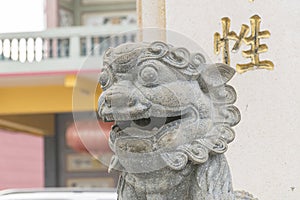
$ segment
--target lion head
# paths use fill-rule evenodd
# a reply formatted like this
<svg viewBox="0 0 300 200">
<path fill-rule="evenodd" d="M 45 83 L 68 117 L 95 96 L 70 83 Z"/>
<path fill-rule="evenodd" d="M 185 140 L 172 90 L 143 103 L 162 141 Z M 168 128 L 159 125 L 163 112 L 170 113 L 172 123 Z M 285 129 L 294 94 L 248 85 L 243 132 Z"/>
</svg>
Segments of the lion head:
<svg viewBox="0 0 300 200">
<path fill-rule="evenodd" d="M 236 99 L 235 90 L 226 83 L 233 77 L 235 71 L 227 65 L 221 64 L 207 64 L 203 55 L 199 53 L 190 53 L 186 48 L 177 48 L 162 42 L 149 43 L 128 43 L 107 50 L 104 56 L 104 67 L 100 76 L 99 81 L 104 90 L 99 99 L 98 114 L 105 121 L 115 121 L 110 134 L 110 146 L 115 155 L 112 167 L 119 165 L 124 169 L 132 171 L 147 170 L 155 170 L 167 166 L 177 170 L 183 169 L 189 161 L 198 164 L 206 162 L 210 154 L 218 154 L 223 153 L 227 150 L 227 146 L 234 138 L 234 131 L 230 128 L 240 122 L 240 114 L 237 108 L 232 105 Z"/>
</svg>

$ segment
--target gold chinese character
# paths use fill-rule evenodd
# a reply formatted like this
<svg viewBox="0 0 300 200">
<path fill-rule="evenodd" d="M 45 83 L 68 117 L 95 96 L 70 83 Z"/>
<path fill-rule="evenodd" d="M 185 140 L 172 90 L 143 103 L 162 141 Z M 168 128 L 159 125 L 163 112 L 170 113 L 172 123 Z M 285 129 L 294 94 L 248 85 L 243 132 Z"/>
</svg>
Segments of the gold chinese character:
<svg viewBox="0 0 300 200">
<path fill-rule="evenodd" d="M 249 30 L 249 28 L 248 26 L 243 24 L 240 31 L 239 36 L 233 31 L 230 31 L 230 20 L 228 17 L 224 17 L 221 21 L 222 21 L 222 26 L 223 34 L 222 39 L 219 33 L 215 33 L 214 36 L 214 48 L 215 54 L 219 54 L 221 50 L 222 47 L 223 49 L 223 62 L 228 65 L 230 65 L 230 58 L 229 45 L 229 41 L 232 40 L 236 41 L 236 42 L 232 50 L 234 52 L 236 52 L 240 47 L 243 39 L 247 34 Z"/>
<path fill-rule="evenodd" d="M 244 38 L 244 42 L 248 45 L 251 45 L 251 49 L 246 51 L 243 51 L 243 56 L 247 58 L 251 58 L 251 62 L 246 64 L 237 64 L 236 67 L 237 72 L 242 73 L 251 70 L 253 70 L 255 66 L 259 69 L 266 69 L 271 70 L 274 68 L 274 64 L 270 61 L 268 60 L 260 61 L 259 58 L 259 54 L 267 51 L 268 49 L 267 45 L 265 44 L 260 44 L 260 39 L 265 38 L 269 38 L 270 36 L 270 32 L 266 30 L 267 31 L 260 31 L 260 27 L 261 19 L 258 15 L 255 15 L 250 18 L 251 28 L 251 35 L 248 37 Z"/>
</svg>

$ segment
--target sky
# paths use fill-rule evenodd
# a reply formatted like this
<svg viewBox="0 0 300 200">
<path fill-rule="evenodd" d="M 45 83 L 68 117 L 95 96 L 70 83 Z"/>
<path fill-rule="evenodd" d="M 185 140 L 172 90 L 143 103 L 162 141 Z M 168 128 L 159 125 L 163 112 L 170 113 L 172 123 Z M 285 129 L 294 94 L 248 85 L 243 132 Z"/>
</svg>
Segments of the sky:
<svg viewBox="0 0 300 200">
<path fill-rule="evenodd" d="M 17 32 L 39 31 L 44 29 L 45 25 L 44 14 L 44 0 L 0 0 L 0 33 Z"/>
</svg>

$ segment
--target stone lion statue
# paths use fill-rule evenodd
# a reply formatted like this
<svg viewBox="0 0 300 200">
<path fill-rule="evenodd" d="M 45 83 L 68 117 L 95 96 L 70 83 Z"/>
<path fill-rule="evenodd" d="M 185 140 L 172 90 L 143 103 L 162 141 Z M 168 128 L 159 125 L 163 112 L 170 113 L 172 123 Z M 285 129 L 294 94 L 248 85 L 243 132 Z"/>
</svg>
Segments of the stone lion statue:
<svg viewBox="0 0 300 200">
<path fill-rule="evenodd" d="M 246 200 L 254 199 L 252 195 L 245 192 L 233 192 L 231 175 L 224 153 L 228 145 L 236 137 L 232 128 L 240 121 L 240 112 L 233 104 L 236 99 L 235 89 L 226 83 L 235 75 L 235 70 L 225 64 L 207 64 L 204 56 L 199 53 L 190 53 L 186 48 L 178 48 L 159 41 L 151 43 L 128 43 L 107 50 L 104 56 L 104 66 L 99 81 L 104 90 L 99 99 L 98 114 L 105 121 L 114 121 L 109 140 L 110 146 L 115 154 L 110 165 L 110 169 L 118 170 L 121 174 L 118 186 L 118 200 L 231 200 L 235 199 Z"/>
</svg>

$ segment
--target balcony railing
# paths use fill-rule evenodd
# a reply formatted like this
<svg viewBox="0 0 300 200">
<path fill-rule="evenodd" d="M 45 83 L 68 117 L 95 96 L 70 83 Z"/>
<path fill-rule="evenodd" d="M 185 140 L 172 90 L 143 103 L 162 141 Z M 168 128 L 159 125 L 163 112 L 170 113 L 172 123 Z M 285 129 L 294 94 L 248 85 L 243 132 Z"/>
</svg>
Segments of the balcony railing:
<svg viewBox="0 0 300 200">
<path fill-rule="evenodd" d="M 6 73 L 10 74 L 37 71 L 77 70 L 79 66 L 87 55 L 94 56 L 99 56 L 110 46 L 115 46 L 122 43 L 136 40 L 136 36 L 135 32 L 120 34 L 120 33 L 128 31 L 135 30 L 136 26 L 120 25 L 106 25 L 108 26 L 96 27 L 73 27 L 50 29 L 44 31 L 36 32 L 13 33 L 7 34 L 0 34 L 0 73 Z M 110 37 L 111 35 L 115 35 L 115 37 Z M 102 43 L 105 39 L 107 42 Z M 60 67 L 64 66 L 63 69 Z"/>
</svg>

